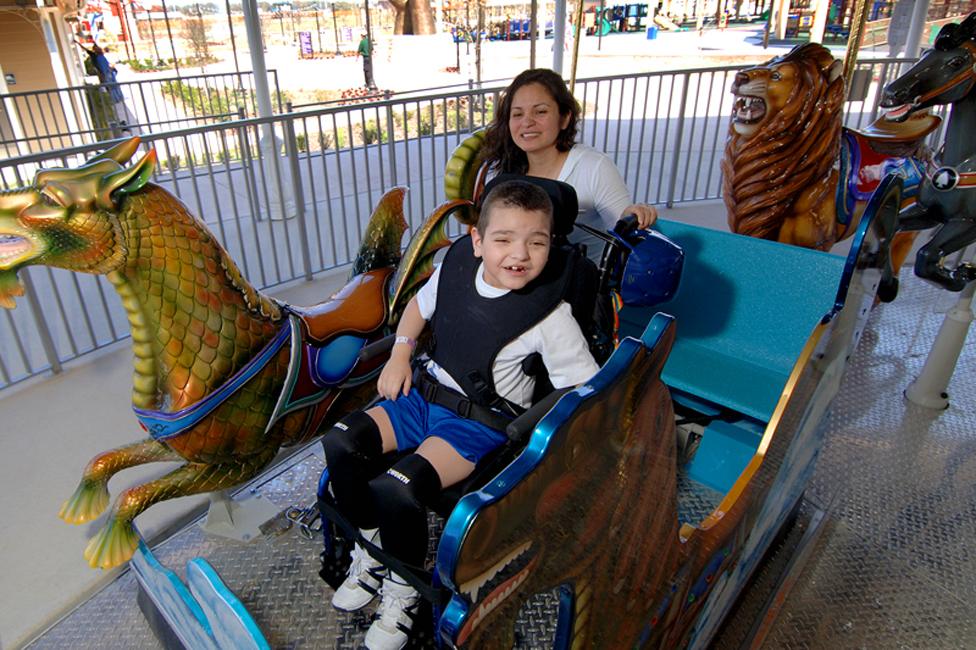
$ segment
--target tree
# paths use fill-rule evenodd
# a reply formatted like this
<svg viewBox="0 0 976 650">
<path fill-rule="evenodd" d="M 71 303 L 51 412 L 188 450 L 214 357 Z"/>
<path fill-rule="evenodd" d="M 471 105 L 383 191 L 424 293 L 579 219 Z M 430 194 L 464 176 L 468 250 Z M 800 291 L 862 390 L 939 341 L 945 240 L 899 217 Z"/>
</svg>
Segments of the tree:
<svg viewBox="0 0 976 650">
<path fill-rule="evenodd" d="M 193 52 L 195 60 L 201 67 L 211 60 L 211 56 L 209 50 L 207 27 L 202 15 L 201 5 L 197 5 L 190 16 L 187 16 L 184 20 L 184 25 L 183 34 L 184 38 L 189 44 Z"/>
<path fill-rule="evenodd" d="M 429 0 L 389 0 L 395 11 L 394 34 L 431 34 L 435 33 L 434 17 Z"/>
</svg>

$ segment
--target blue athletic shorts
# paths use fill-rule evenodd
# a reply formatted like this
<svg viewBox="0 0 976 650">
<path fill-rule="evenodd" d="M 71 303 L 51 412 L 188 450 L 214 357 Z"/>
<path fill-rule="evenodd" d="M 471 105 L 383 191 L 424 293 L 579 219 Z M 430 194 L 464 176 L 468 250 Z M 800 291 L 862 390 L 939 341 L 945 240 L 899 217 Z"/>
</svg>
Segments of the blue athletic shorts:
<svg viewBox="0 0 976 650">
<path fill-rule="evenodd" d="M 415 388 L 411 388 L 409 395 L 398 397 L 395 401 L 385 400 L 379 404 L 387 413 L 392 423 L 397 441 L 397 448 L 401 451 L 416 448 L 428 437 L 436 437 L 445 440 L 463 457 L 476 465 L 482 457 L 505 442 L 507 438 L 503 433 L 476 421 L 462 417 L 442 406 L 426 402 Z"/>
</svg>

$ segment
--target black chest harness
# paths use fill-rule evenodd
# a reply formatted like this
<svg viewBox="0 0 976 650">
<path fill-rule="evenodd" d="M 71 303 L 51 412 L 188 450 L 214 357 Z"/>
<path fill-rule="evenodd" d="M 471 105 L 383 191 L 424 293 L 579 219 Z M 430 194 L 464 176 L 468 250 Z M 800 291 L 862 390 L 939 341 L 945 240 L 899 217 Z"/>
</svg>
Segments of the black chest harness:
<svg viewBox="0 0 976 650">
<path fill-rule="evenodd" d="M 546 317 L 557 307 L 565 295 L 570 275 L 564 250 L 552 246 L 547 264 L 540 276 L 524 288 L 497 298 L 484 298 L 476 290 L 476 275 L 482 259 L 474 257 L 470 236 L 465 236 L 455 242 L 448 251 L 441 267 L 436 306 L 431 322 L 432 342 L 428 355 L 461 386 L 466 396 L 440 385 L 425 372 L 418 373 L 417 387 L 426 400 L 449 408 L 462 416 L 479 421 L 493 428 L 504 429 L 508 422 L 524 409 L 498 396 L 493 378 L 493 365 L 499 351 Z"/>
</svg>

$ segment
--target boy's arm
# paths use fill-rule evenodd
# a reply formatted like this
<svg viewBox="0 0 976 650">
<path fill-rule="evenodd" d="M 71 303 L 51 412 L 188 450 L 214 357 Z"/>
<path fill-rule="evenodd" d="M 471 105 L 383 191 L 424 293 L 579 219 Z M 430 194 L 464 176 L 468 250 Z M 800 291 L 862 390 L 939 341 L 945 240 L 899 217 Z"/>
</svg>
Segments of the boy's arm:
<svg viewBox="0 0 976 650">
<path fill-rule="evenodd" d="M 416 345 L 416 341 L 426 325 L 426 321 L 422 316 L 415 295 L 409 302 L 402 315 L 396 331 L 397 342 L 393 346 L 390 358 L 380 375 L 377 386 L 379 394 L 385 398 L 395 400 L 400 394 L 405 395 L 409 393 L 412 383 L 412 370 L 410 364 L 413 351 Z"/>
<path fill-rule="evenodd" d="M 536 327 L 540 337 L 540 352 L 554 388 L 563 388 L 577 385 L 586 381 L 598 371 L 599 367 L 590 352 L 588 344 L 576 320 L 572 315 L 571 308 L 568 303 L 564 302 Z"/>
</svg>

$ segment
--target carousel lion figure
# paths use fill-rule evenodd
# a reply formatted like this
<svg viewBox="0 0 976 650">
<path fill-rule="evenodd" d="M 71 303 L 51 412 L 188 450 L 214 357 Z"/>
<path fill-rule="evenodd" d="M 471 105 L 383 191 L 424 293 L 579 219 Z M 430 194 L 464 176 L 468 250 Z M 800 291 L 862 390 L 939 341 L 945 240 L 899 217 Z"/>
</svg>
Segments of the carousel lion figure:
<svg viewBox="0 0 976 650">
<path fill-rule="evenodd" d="M 824 250 L 829 249 L 852 225 L 838 223 L 835 214 L 835 195 L 838 179 L 835 163 L 840 148 L 841 118 L 845 84 L 841 64 L 822 45 L 810 43 L 798 46 L 785 55 L 737 73 L 731 90 L 736 98 L 722 166 L 724 199 L 728 210 L 728 223 L 733 232 Z"/>
</svg>

